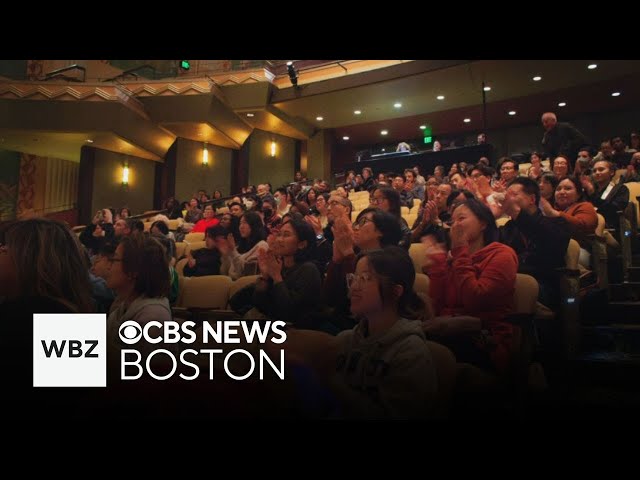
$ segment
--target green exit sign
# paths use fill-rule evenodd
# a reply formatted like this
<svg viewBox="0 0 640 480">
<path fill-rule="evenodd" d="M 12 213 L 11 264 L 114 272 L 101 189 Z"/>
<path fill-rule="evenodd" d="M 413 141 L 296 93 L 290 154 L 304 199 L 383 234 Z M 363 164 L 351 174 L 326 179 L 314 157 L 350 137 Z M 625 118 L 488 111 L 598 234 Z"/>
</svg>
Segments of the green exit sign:
<svg viewBox="0 0 640 480">
<path fill-rule="evenodd" d="M 180 67 L 185 70 L 189 70 L 190 68 L 190 62 L 187 60 L 181 60 L 180 63 Z"/>
<path fill-rule="evenodd" d="M 427 144 L 431 143 L 432 141 L 432 136 L 425 136 L 424 139 L 424 143 Z"/>
</svg>

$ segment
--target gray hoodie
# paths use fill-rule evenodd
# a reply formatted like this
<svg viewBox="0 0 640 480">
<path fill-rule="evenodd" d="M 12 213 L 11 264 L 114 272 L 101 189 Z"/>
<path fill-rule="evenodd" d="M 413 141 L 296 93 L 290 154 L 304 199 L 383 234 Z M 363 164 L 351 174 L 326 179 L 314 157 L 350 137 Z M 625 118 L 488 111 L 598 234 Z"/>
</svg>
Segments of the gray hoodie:
<svg viewBox="0 0 640 480">
<path fill-rule="evenodd" d="M 346 416 L 361 418 L 428 418 L 435 399 L 437 388 L 436 370 L 426 343 L 420 322 L 401 318 L 387 331 L 377 336 L 365 336 L 366 324 L 362 320 L 354 329 L 341 332 L 338 337 L 342 340 L 342 349 L 336 360 L 336 374 L 332 382 L 333 388 L 343 401 Z"/>
<path fill-rule="evenodd" d="M 149 347 L 150 351 L 161 347 L 157 345 L 148 345 L 143 341 L 139 342 L 135 347 L 128 346 L 121 342 L 119 335 L 120 326 L 126 321 L 130 320 L 134 320 L 142 326 L 147 323 L 154 320 L 161 322 L 173 320 L 169 300 L 165 297 L 153 298 L 143 297 L 139 297 L 132 301 L 128 306 L 121 302 L 114 302 L 107 320 L 107 344 L 115 346 L 119 348 L 130 348 Z"/>
</svg>

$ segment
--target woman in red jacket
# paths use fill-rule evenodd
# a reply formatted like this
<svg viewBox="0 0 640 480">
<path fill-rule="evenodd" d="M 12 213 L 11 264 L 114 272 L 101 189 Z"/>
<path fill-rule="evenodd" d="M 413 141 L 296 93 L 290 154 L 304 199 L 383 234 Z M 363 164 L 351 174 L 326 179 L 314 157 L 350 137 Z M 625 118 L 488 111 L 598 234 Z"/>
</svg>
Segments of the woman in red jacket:
<svg viewBox="0 0 640 480">
<path fill-rule="evenodd" d="M 512 346 L 513 331 L 511 325 L 503 320 L 511 312 L 518 262 L 515 252 L 509 247 L 496 241 L 498 233 L 494 218 L 488 207 L 475 199 L 469 199 L 457 206 L 452 215 L 453 224 L 450 230 L 451 246 L 451 256 L 449 260 L 444 245 L 435 243 L 433 239 L 427 238 L 426 262 L 422 270 L 430 276 L 430 294 L 437 317 L 425 325 L 425 330 L 432 335 L 447 337 L 442 340 L 455 351 L 458 361 L 473 363 L 480 367 L 502 371 L 506 368 Z M 463 332 L 454 318 L 460 316 L 478 317 L 480 324 L 464 324 L 465 329 L 475 330 L 472 343 L 465 341 L 469 336 L 458 336 Z"/>
<path fill-rule="evenodd" d="M 570 175 L 561 180 L 555 190 L 555 208 L 551 206 L 549 202 L 541 198 L 540 205 L 542 211 L 545 216 L 552 217 L 563 217 L 569 224 L 571 231 L 571 237 L 579 242 L 581 249 L 579 263 L 588 269 L 590 265 L 590 248 L 587 236 L 595 233 L 598 221 L 596 211 L 593 205 L 584 199 L 584 194 L 582 186 L 579 180 L 575 177 Z"/>
</svg>

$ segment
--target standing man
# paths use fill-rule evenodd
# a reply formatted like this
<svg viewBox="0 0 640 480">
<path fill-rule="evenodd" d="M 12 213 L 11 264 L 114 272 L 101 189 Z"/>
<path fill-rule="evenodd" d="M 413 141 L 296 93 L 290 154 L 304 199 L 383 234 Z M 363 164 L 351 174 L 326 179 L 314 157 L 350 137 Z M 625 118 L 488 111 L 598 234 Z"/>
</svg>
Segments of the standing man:
<svg viewBox="0 0 640 480">
<path fill-rule="evenodd" d="M 555 114 L 551 112 L 547 112 L 542 115 L 541 121 L 545 132 L 542 140 L 542 144 L 545 158 L 554 159 L 559 155 L 563 155 L 575 162 L 579 150 L 585 147 L 589 146 L 589 141 L 582 133 L 569 123 L 558 122 Z"/>
</svg>

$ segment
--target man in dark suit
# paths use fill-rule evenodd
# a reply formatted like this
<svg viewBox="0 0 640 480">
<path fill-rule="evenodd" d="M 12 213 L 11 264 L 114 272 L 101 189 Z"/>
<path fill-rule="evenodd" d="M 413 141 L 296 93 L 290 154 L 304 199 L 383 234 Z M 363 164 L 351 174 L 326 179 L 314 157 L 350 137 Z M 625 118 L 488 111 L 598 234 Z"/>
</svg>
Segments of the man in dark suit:
<svg viewBox="0 0 640 480">
<path fill-rule="evenodd" d="M 543 149 L 545 158 L 552 160 L 558 156 L 563 155 L 570 159 L 572 163 L 572 168 L 578 153 L 581 148 L 589 146 L 589 141 L 581 132 L 569 123 L 558 122 L 555 114 L 551 112 L 547 112 L 542 115 L 542 124 L 545 130 L 545 133 L 542 140 Z"/>
</svg>

